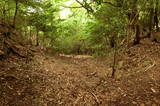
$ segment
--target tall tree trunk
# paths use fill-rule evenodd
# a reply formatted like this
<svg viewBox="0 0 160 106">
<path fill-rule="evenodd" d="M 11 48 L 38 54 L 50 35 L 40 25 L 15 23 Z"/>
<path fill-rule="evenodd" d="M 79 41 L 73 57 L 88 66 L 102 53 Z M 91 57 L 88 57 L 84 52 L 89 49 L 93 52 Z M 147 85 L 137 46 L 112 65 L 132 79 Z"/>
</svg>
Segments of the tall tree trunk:
<svg viewBox="0 0 160 106">
<path fill-rule="evenodd" d="M 18 9 L 18 0 L 15 0 L 16 7 L 15 10 L 13 21 L 13 26 L 15 29 L 16 25 L 16 21 Z"/>
<path fill-rule="evenodd" d="M 158 27 L 159 22 L 158 17 L 158 8 L 159 2 L 160 1 L 156 0 L 156 2 L 151 1 L 151 6 L 152 6 L 150 10 L 150 18 L 149 29 L 151 33 L 153 29 L 154 31 L 156 28 L 156 31 L 159 31 L 159 25 Z M 156 4 L 155 5 L 155 3 L 156 3 Z"/>
<path fill-rule="evenodd" d="M 150 13 L 150 17 L 149 26 L 149 30 L 151 34 L 154 24 L 154 8 L 151 8 Z M 150 33 L 149 36 L 150 38 Z"/>
<path fill-rule="evenodd" d="M 131 1 L 130 2 L 131 7 L 130 5 L 131 8 L 130 11 L 128 14 L 128 24 L 129 22 L 128 27 L 128 34 L 130 34 L 126 36 L 128 36 L 127 39 L 128 44 L 130 42 L 128 41 L 132 38 L 129 38 L 134 35 L 135 39 L 134 40 L 134 44 L 139 44 L 140 40 L 140 31 L 138 23 L 139 25 L 139 18 L 138 20 L 139 16 L 137 9 L 137 0 L 133 0 Z"/>
<path fill-rule="evenodd" d="M 154 17 L 154 23 L 156 27 L 156 31 L 159 31 L 159 25 L 158 27 L 159 22 L 158 17 L 158 4 L 159 4 L 158 0 L 156 0 L 156 4 Z"/>
<path fill-rule="evenodd" d="M 135 37 L 134 44 L 139 44 L 140 42 L 140 26 L 138 24 L 134 27 L 136 27 L 136 32 Z"/>
</svg>

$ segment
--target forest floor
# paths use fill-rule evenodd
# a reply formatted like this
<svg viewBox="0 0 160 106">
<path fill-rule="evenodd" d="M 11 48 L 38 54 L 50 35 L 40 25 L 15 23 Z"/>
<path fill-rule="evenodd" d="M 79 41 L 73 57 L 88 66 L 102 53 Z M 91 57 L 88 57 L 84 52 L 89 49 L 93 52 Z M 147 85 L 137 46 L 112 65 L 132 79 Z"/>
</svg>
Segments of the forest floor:
<svg viewBox="0 0 160 106">
<path fill-rule="evenodd" d="M 160 44 L 148 41 L 148 39 L 144 39 L 139 45 L 133 46 L 124 52 L 120 51 L 117 55 L 117 59 L 116 72 L 115 78 L 111 78 L 112 66 L 113 61 L 112 56 L 103 58 L 94 58 L 90 56 L 80 55 L 63 55 L 65 54 L 54 55 L 54 53 L 46 53 L 38 49 L 33 58 L 22 58 L 12 55 L 6 59 L 0 60 L 0 106 L 65 106 L 128 106 L 138 106 L 136 105 L 145 106 L 160 106 Z"/>
</svg>

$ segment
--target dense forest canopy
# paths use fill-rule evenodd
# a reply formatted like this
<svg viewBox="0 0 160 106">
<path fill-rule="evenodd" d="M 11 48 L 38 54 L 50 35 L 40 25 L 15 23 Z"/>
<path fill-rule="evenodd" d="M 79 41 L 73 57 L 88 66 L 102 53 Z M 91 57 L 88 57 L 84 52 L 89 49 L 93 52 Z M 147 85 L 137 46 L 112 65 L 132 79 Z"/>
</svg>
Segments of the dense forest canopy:
<svg viewBox="0 0 160 106">
<path fill-rule="evenodd" d="M 160 0 L 0 0 L 0 106 L 160 106 L 160 32 L 159 28 L 160 12 Z"/>
<path fill-rule="evenodd" d="M 0 21 L 6 23 L 11 26 L 18 31 L 29 40 L 31 44 L 43 46 L 52 48 L 57 51 L 67 53 L 90 54 L 97 53 L 95 54 L 103 53 L 116 46 L 119 46 L 125 42 L 129 45 L 130 41 L 134 44 L 138 44 L 142 38 L 151 36 L 151 33 L 156 30 L 159 31 L 159 21 L 160 5 L 159 0 L 97 0 L 1 0 L 0 3 Z"/>
</svg>

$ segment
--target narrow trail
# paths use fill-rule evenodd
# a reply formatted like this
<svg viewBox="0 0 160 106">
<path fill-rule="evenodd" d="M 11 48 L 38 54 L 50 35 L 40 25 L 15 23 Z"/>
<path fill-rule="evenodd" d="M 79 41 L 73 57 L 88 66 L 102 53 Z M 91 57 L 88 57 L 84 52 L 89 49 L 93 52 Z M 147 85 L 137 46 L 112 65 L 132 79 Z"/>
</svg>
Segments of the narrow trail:
<svg viewBox="0 0 160 106">
<path fill-rule="evenodd" d="M 36 53 L 34 58 L 28 62 L 24 59 L 19 58 L 12 56 L 11 58 L 1 61 L 0 64 L 1 69 L 0 76 L 0 106 L 62 106 L 66 105 L 67 106 L 101 106 L 138 105 L 143 106 L 147 105 L 149 106 L 153 105 L 156 106 L 160 105 L 160 44 L 148 42 L 146 38 L 140 45 L 134 46 L 127 50 L 127 52 L 123 53 L 125 55 L 119 54 L 118 58 L 117 67 L 116 78 L 110 78 L 111 72 L 112 61 L 111 57 L 104 59 L 96 59 L 90 56 L 80 55 L 61 55 L 57 56 L 49 54 L 41 53 Z"/>
</svg>

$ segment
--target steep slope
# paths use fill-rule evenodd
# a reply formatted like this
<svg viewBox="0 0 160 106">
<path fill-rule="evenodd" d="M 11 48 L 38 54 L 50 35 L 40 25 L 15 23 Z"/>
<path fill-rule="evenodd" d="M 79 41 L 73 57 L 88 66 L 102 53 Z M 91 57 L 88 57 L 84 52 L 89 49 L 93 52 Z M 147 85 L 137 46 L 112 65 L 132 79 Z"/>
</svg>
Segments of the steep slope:
<svg viewBox="0 0 160 106">
<path fill-rule="evenodd" d="M 112 57 L 106 57 L 106 59 L 95 59 L 90 56 L 74 55 L 54 55 L 51 53 L 49 54 L 37 49 L 34 57 L 29 59 L 25 58 L 18 57 L 13 55 L 9 58 L 0 61 L 0 95 L 1 93 L 0 101 L 0 105 L 5 106 L 9 105 L 24 106 L 43 106 L 66 105 L 78 105 L 83 106 L 87 105 L 92 106 L 98 105 L 103 106 L 109 105 L 107 106 L 132 105 L 155 105 L 155 106 L 160 104 L 160 66 L 160 44 L 151 42 L 147 39 L 145 39 L 138 45 L 132 47 L 124 51 L 119 52 L 117 57 L 116 78 L 110 78 L 112 62 Z"/>
</svg>

